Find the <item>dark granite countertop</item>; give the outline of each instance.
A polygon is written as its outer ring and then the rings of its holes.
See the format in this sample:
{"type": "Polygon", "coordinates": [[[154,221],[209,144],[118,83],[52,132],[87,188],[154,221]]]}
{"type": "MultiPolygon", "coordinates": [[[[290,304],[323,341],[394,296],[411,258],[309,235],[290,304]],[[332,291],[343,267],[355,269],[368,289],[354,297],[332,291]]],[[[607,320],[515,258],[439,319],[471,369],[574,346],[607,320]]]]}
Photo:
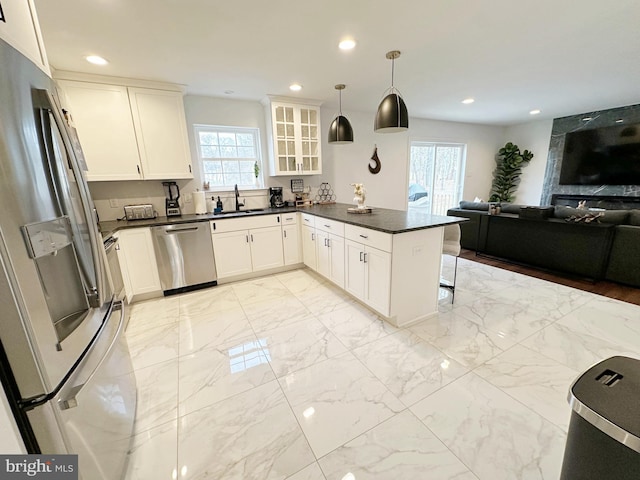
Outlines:
{"type": "Polygon", "coordinates": [[[356,206],[351,204],[335,203],[337,204],[319,205],[297,209],[303,213],[307,213],[321,217],[392,234],[437,227],[446,225],[467,222],[467,218],[433,215],[414,210],[404,211],[372,207],[371,214],[363,214],[349,213],[348,209],[356,206]]]}
{"type": "Polygon", "coordinates": [[[287,213],[297,211],[387,233],[394,234],[429,228],[440,227],[446,225],[467,222],[467,218],[433,215],[414,210],[404,211],[380,208],[372,208],[372,214],[360,214],[348,213],[347,209],[355,206],[350,204],[336,203],[337,204],[317,205],[297,209],[293,207],[252,209],[246,212],[226,212],[222,214],[206,214],[200,215],[190,214],[177,217],[159,217],[152,219],[128,221],[124,220],[100,222],[100,227],[103,237],[122,229],[206,221],[247,216],[277,214],[287,213]]]}

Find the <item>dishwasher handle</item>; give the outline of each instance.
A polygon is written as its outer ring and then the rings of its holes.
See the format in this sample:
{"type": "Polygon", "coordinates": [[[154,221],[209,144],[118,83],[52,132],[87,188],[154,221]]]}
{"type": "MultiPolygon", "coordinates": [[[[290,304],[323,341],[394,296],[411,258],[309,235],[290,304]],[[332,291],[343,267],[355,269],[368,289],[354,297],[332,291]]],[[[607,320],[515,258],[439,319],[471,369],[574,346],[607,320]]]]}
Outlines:
{"type": "Polygon", "coordinates": [[[188,232],[198,231],[200,227],[194,226],[196,227],[191,227],[176,229],[164,229],[163,232],[166,235],[188,232]]]}

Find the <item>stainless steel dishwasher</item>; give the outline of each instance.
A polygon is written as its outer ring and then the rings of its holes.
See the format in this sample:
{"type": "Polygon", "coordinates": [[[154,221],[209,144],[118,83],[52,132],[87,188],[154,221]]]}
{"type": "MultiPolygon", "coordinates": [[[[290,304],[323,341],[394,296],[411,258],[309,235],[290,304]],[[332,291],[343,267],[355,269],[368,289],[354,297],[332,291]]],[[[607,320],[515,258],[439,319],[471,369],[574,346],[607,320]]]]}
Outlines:
{"type": "Polygon", "coordinates": [[[152,227],[152,233],[162,289],[165,295],[169,295],[211,286],[217,285],[217,276],[211,236],[208,222],[199,222],[195,223],[185,223],[152,227]]]}

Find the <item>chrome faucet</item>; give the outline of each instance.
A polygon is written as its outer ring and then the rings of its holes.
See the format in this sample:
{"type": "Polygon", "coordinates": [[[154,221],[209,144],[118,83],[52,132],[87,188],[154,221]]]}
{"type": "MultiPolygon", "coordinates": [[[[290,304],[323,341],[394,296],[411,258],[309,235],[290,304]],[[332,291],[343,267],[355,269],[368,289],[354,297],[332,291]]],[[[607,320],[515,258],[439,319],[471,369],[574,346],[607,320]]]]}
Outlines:
{"type": "Polygon", "coordinates": [[[243,202],[239,202],[239,193],[238,186],[239,185],[235,184],[235,202],[236,206],[235,210],[238,211],[241,209],[239,208],[245,206],[245,203],[243,202]]]}

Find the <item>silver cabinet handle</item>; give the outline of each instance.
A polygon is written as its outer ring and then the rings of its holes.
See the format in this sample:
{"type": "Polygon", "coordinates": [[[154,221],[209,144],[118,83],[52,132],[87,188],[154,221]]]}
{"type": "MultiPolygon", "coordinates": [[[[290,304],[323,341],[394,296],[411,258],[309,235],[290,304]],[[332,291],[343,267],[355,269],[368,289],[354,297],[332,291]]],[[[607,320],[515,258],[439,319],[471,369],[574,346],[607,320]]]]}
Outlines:
{"type": "Polygon", "coordinates": [[[252,234],[250,235],[251,239],[251,242],[254,242],[254,239],[252,234]]]}
{"type": "Polygon", "coordinates": [[[363,259],[363,252],[359,252],[360,256],[360,260],[362,263],[363,259]]]}
{"type": "Polygon", "coordinates": [[[249,237],[250,236],[246,235],[246,243],[249,243],[249,237]]]}
{"type": "Polygon", "coordinates": [[[284,233],[283,234],[284,238],[287,238],[287,234],[286,230],[282,232],[284,233]]]}
{"type": "Polygon", "coordinates": [[[365,251],[364,256],[364,263],[367,263],[367,254],[365,251]]]}
{"type": "Polygon", "coordinates": [[[367,239],[368,239],[368,236],[360,234],[359,236],[362,238],[367,239]]]}
{"type": "Polygon", "coordinates": [[[311,240],[314,241],[315,241],[315,233],[312,233],[311,236],[311,240]]]}
{"type": "Polygon", "coordinates": [[[326,225],[325,223],[324,227],[328,228],[332,228],[331,227],[330,225],[326,225]]]}
{"type": "Polygon", "coordinates": [[[287,217],[284,219],[288,221],[293,220],[293,217],[287,217]]]}

